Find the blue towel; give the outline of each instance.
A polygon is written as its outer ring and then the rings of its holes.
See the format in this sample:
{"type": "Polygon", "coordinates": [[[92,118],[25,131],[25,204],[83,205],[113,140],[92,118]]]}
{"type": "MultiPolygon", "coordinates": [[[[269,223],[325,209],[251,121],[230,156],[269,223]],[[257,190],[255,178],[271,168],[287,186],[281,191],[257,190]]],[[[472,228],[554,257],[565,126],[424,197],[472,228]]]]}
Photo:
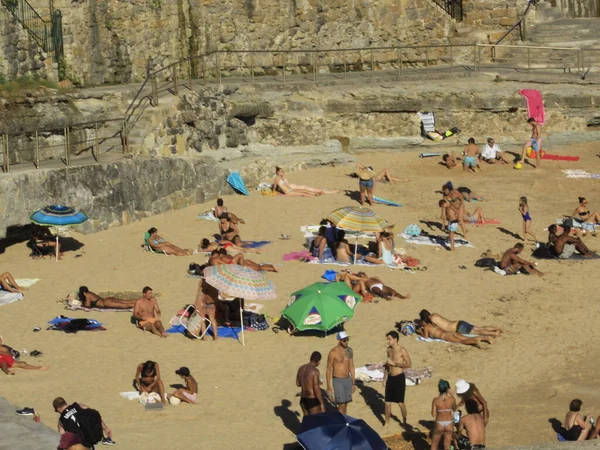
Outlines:
{"type": "Polygon", "coordinates": [[[231,172],[228,176],[226,181],[234,190],[241,194],[246,195],[250,195],[241,176],[238,172],[231,172]]]}
{"type": "Polygon", "coordinates": [[[393,201],[374,196],[373,198],[376,203],[378,203],[390,206],[402,207],[404,205],[393,201]]]}
{"type": "Polygon", "coordinates": [[[273,241],[244,241],[244,243],[243,247],[246,248],[259,248],[272,242],[273,241]]]}
{"type": "MultiPolygon", "coordinates": [[[[225,338],[229,338],[238,339],[238,336],[241,332],[241,327],[236,327],[232,328],[232,327],[219,326],[218,329],[219,337],[225,338]]],[[[165,331],[168,333],[185,333],[185,328],[181,325],[174,325],[169,329],[165,331]]],[[[208,333],[213,335],[210,327],[208,333]]]]}
{"type": "MultiPolygon", "coordinates": [[[[73,318],[60,317],[56,317],[47,323],[54,325],[62,323],[70,322],[73,318]]],[[[92,329],[102,327],[102,324],[96,320],[91,319],[87,319],[89,323],[89,325],[85,328],[92,329]]]]}

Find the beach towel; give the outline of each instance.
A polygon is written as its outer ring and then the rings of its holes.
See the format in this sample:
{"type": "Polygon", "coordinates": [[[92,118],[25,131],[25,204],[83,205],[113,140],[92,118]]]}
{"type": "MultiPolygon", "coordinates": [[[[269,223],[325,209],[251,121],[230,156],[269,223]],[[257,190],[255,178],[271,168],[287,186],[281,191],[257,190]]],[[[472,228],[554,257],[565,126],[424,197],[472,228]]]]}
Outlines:
{"type": "Polygon", "coordinates": [[[34,278],[33,279],[29,278],[24,278],[26,279],[15,279],[16,283],[20,286],[26,288],[28,288],[40,281],[40,279],[34,278]]]}
{"type": "Polygon", "coordinates": [[[271,243],[273,241],[244,241],[243,243],[243,247],[246,248],[252,248],[254,249],[259,248],[271,243]]]}
{"type": "Polygon", "coordinates": [[[77,318],[70,318],[62,316],[59,316],[48,322],[51,326],[47,329],[62,331],[68,333],[75,333],[79,331],[102,331],[106,330],[101,323],[93,319],[77,318]]]}
{"type": "Polygon", "coordinates": [[[564,161],[579,161],[579,156],[574,156],[560,155],[544,153],[541,159],[547,160],[564,161]]]}
{"type": "Polygon", "coordinates": [[[383,204],[389,206],[401,207],[404,205],[390,200],[385,199],[380,197],[374,196],[373,199],[375,202],[376,203],[383,204]]]}
{"type": "MultiPolygon", "coordinates": [[[[218,326],[218,332],[219,338],[229,338],[238,339],[238,336],[241,332],[241,327],[234,327],[218,326]]],[[[185,333],[185,328],[181,325],[174,325],[165,332],[169,333],[185,333]]],[[[212,334],[212,325],[209,329],[208,334],[212,334]]],[[[245,332],[253,330],[247,327],[244,330],[245,332]]]]}
{"type": "Polygon", "coordinates": [[[545,114],[543,100],[540,91],[533,89],[523,89],[518,92],[522,96],[526,99],[528,108],[528,117],[533,118],[543,126],[545,122],[545,114]]]}
{"type": "MultiPolygon", "coordinates": [[[[465,345],[463,344],[450,342],[442,339],[432,338],[426,338],[422,336],[418,336],[416,339],[419,341],[424,342],[433,342],[450,344],[465,345]]],[[[470,334],[464,335],[462,335],[468,338],[475,337],[477,337],[477,335],[470,334]]]]}
{"type": "MultiPolygon", "coordinates": [[[[300,230],[305,235],[303,236],[307,238],[316,236],[321,225],[307,225],[302,227],[301,225],[300,230]]],[[[346,237],[356,239],[373,239],[376,235],[373,233],[359,233],[346,230],[346,237]]]]}
{"type": "Polygon", "coordinates": [[[198,219],[216,222],[219,222],[220,220],[214,216],[213,210],[209,210],[197,216],[198,219]]]}
{"type": "Polygon", "coordinates": [[[499,220],[495,219],[485,219],[484,222],[477,222],[474,224],[475,226],[492,225],[498,225],[502,223],[499,220]]]}
{"type": "Polygon", "coordinates": [[[0,291],[0,306],[12,303],[23,299],[24,295],[21,293],[12,293],[4,291],[0,291]]]}
{"type": "Polygon", "coordinates": [[[238,172],[231,172],[228,176],[226,181],[236,192],[247,196],[250,195],[241,176],[238,172]]]}
{"type": "Polygon", "coordinates": [[[74,304],[66,304],[65,309],[73,311],[83,311],[88,312],[92,311],[97,312],[127,312],[131,313],[133,310],[133,308],[125,309],[121,309],[99,308],[87,308],[83,306],[74,304]]]}
{"type": "MultiPolygon", "coordinates": [[[[409,236],[401,232],[398,236],[406,240],[407,242],[418,245],[423,245],[440,246],[446,248],[450,246],[449,238],[446,236],[409,236]]],[[[474,245],[467,241],[459,238],[455,238],[455,247],[463,246],[470,247],[474,248],[474,245]]]]}
{"type": "Polygon", "coordinates": [[[141,396],[139,392],[137,391],[130,391],[128,392],[120,392],[120,396],[128,400],[139,400],[140,396],[141,396]]]}
{"type": "Polygon", "coordinates": [[[562,170],[563,174],[564,172],[568,178],[585,178],[600,179],[600,174],[592,174],[584,170],[562,170]]]}
{"type": "Polygon", "coordinates": [[[307,262],[310,264],[335,265],[336,266],[359,266],[382,267],[387,267],[391,269],[402,269],[406,268],[408,269],[410,268],[398,265],[394,265],[376,264],[365,261],[361,259],[357,259],[356,264],[339,262],[333,259],[325,259],[321,260],[315,259],[307,262]]]}
{"type": "Polygon", "coordinates": [[[308,250],[301,250],[303,251],[299,251],[287,253],[283,255],[283,260],[286,261],[291,261],[305,259],[309,259],[309,260],[314,258],[308,250]]]}
{"type": "MultiPolygon", "coordinates": [[[[355,369],[355,378],[365,382],[374,381],[383,381],[384,375],[384,364],[382,363],[375,364],[371,363],[367,363],[366,365],[355,369]]],[[[406,386],[413,386],[419,384],[422,379],[432,378],[432,374],[433,372],[431,368],[423,368],[419,369],[404,369],[404,373],[406,377],[406,386]]]]}

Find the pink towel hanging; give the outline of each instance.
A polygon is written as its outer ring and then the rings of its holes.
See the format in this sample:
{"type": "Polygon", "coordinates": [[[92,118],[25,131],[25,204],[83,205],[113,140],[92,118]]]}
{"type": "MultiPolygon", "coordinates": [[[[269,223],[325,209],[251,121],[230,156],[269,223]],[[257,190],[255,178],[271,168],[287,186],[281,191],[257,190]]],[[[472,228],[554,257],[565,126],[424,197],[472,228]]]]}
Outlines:
{"type": "Polygon", "coordinates": [[[532,89],[524,89],[519,91],[520,95],[526,99],[528,107],[528,117],[532,117],[540,124],[544,125],[545,121],[545,114],[542,96],[540,91],[532,89]]]}

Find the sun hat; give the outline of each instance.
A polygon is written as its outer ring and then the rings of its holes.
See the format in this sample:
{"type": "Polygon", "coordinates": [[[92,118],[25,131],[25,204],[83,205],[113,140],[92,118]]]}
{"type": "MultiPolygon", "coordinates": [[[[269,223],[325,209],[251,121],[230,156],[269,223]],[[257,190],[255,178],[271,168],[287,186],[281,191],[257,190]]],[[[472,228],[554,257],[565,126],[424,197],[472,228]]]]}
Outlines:
{"type": "Polygon", "coordinates": [[[336,336],[337,340],[349,339],[347,338],[349,338],[348,334],[344,331],[340,331],[342,332],[338,332],[336,336]]]}
{"type": "Polygon", "coordinates": [[[455,389],[457,394],[463,394],[467,392],[470,388],[470,384],[463,379],[459,379],[455,384],[455,389]]]}

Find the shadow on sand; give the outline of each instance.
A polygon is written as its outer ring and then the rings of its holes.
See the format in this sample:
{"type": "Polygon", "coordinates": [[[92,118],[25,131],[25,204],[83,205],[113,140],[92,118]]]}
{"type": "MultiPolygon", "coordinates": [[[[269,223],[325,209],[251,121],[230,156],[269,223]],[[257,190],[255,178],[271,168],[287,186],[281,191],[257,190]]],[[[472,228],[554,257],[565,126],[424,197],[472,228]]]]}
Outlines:
{"type": "Polygon", "coordinates": [[[280,405],[274,407],[274,414],[281,419],[283,425],[295,435],[297,434],[300,428],[301,423],[300,418],[300,413],[291,410],[292,403],[288,399],[283,399],[280,405]]]}

